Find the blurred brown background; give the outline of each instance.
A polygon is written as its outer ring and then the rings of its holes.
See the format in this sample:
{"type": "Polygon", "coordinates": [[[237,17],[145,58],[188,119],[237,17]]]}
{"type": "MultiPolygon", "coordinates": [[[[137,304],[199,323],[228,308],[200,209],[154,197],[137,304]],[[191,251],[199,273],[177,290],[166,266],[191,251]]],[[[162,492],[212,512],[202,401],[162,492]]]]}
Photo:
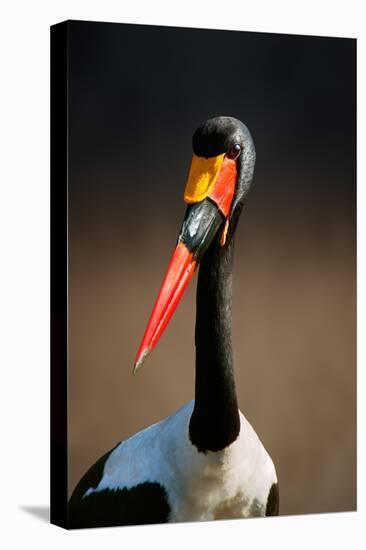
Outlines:
{"type": "Polygon", "coordinates": [[[124,438],[170,414],[194,395],[194,364],[195,278],[161,341],[137,377],[132,376],[133,361],[177,237],[185,209],[182,196],[191,156],[191,134],[202,120],[220,114],[234,115],[248,125],[256,142],[257,160],[255,179],[238,227],[235,258],[233,322],[237,388],[241,410],[253,425],[276,464],[281,494],[281,515],[354,510],[356,506],[355,197],[355,40],[73,22],[70,26],[70,122],[69,251],[70,286],[69,351],[69,492],[94,461],[124,438]]]}

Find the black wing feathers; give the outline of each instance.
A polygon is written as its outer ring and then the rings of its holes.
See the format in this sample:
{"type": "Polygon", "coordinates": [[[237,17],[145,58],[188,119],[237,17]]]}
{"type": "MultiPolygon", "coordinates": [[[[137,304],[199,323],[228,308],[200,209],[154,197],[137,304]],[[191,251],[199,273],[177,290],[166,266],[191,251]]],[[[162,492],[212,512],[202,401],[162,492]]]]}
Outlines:
{"type": "Polygon", "coordinates": [[[273,483],[270,490],[268,497],[266,509],[266,516],[275,516],[279,515],[279,492],[278,483],[273,483]]]}
{"type": "Polygon", "coordinates": [[[77,485],[69,501],[68,516],[68,527],[72,529],[77,528],[104,527],[110,526],[161,523],[167,522],[170,510],[165,489],[158,483],[145,482],[129,489],[125,488],[117,489],[107,489],[85,495],[89,488],[96,488],[103,477],[104,466],[109,456],[114,449],[104,455],[90,468],[77,485]]]}

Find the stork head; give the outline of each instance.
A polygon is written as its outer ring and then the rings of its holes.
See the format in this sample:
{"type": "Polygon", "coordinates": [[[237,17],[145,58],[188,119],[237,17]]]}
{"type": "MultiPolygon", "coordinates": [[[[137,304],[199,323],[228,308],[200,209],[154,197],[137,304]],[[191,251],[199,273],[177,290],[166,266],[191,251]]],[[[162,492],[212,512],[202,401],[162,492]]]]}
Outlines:
{"type": "Polygon", "coordinates": [[[210,245],[228,246],[232,235],[229,230],[231,221],[238,213],[252,182],[255,162],[255,148],[250,132],[242,122],[232,117],[220,116],[208,120],[199,126],[194,133],[192,142],[193,148],[193,155],[184,193],[184,201],[188,204],[186,213],[178,239],[177,245],[174,251],[135,360],[134,373],[139,369],[147,356],[155,346],[173,314],[201,258],[210,245]]]}

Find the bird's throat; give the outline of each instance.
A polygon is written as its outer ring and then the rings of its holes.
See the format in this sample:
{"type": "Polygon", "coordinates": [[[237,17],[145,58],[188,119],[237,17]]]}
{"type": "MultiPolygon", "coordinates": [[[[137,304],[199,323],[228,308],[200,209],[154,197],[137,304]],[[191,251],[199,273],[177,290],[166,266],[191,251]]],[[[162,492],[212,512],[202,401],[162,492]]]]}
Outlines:
{"type": "Polygon", "coordinates": [[[240,422],[235,385],[233,367],[233,355],[231,334],[232,308],[232,276],[234,243],[230,234],[225,246],[220,246],[219,234],[202,259],[199,273],[197,291],[197,307],[195,336],[196,348],[196,369],[195,404],[190,423],[189,430],[190,440],[201,452],[222,450],[233,442],[238,436],[240,429],[240,422]]]}

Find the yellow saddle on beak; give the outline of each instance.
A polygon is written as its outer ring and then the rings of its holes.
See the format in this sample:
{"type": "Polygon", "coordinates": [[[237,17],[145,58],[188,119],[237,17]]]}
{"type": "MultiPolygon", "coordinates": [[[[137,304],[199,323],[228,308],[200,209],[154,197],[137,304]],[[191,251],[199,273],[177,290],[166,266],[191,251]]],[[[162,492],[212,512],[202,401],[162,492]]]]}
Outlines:
{"type": "Polygon", "coordinates": [[[193,153],[193,155],[187,182],[184,193],[184,201],[189,204],[199,202],[206,198],[214,187],[222,165],[226,153],[224,153],[218,156],[209,158],[199,157],[193,153]]]}

